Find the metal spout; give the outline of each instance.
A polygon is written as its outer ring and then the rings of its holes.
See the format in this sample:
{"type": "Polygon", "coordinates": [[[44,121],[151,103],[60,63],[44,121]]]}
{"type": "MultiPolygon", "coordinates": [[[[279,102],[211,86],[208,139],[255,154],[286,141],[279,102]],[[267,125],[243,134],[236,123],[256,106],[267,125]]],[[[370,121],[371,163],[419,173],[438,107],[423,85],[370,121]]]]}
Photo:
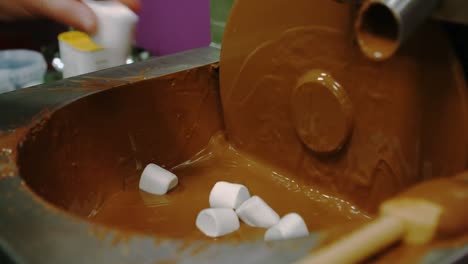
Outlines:
{"type": "Polygon", "coordinates": [[[363,53],[368,57],[377,61],[381,61],[389,58],[397,51],[400,46],[414,31],[423,22],[432,14],[439,0],[368,0],[364,2],[359,11],[355,26],[356,34],[359,45],[363,53]]]}

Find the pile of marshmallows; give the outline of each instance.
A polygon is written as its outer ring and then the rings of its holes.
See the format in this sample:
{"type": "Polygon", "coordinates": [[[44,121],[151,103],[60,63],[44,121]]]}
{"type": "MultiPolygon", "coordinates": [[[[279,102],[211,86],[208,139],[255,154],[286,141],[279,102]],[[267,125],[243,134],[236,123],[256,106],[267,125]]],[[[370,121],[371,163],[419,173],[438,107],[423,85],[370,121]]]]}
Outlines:
{"type": "MultiPolygon", "coordinates": [[[[215,184],[210,193],[209,198],[209,203],[211,208],[204,209],[198,215],[196,221],[197,228],[206,235],[210,237],[219,237],[234,232],[240,228],[239,218],[245,223],[250,226],[264,228],[268,228],[264,236],[264,240],[280,240],[304,237],[309,235],[307,227],[301,216],[296,213],[291,213],[287,214],[280,219],[279,215],[262,199],[258,196],[251,196],[248,190],[244,185],[220,181],[215,184]]],[[[177,185],[178,179],[176,175],[154,164],[148,164],[144,170],[140,179],[139,186],[143,191],[158,195],[162,195],[177,185]]]]}

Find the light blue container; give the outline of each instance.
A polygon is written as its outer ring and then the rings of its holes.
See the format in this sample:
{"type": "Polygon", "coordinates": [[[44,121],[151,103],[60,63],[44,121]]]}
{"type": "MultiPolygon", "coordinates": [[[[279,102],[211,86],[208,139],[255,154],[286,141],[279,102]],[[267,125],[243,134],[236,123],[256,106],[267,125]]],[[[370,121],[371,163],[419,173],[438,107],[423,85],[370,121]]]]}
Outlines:
{"type": "Polygon", "coordinates": [[[45,73],[47,69],[47,65],[41,53],[30,50],[7,50],[3,51],[0,51],[0,93],[11,91],[17,89],[36,85],[42,83],[45,73]]]}

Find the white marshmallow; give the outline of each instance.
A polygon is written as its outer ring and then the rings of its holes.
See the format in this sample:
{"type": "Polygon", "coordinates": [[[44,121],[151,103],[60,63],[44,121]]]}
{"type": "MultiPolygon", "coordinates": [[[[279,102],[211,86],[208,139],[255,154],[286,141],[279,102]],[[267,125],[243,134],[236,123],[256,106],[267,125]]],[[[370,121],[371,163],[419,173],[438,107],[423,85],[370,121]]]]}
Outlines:
{"type": "Polygon", "coordinates": [[[139,183],[139,187],[140,189],[149,193],[160,195],[166,194],[168,190],[172,189],[178,184],[178,180],[177,176],[170,172],[171,171],[166,170],[159,166],[151,163],[146,166],[142,173],[139,183]]]}
{"type": "Polygon", "coordinates": [[[264,200],[257,196],[253,196],[247,200],[242,204],[239,207],[236,211],[238,215],[241,219],[243,221],[250,226],[268,228],[278,223],[280,219],[279,215],[267,204],[264,200]]]}
{"type": "Polygon", "coordinates": [[[297,238],[304,237],[308,236],[309,234],[307,227],[304,221],[300,215],[296,213],[291,213],[284,216],[278,223],[267,230],[263,238],[268,241],[273,240],[281,240],[297,238]]]}
{"type": "Polygon", "coordinates": [[[245,201],[250,198],[250,194],[248,190],[244,185],[220,181],[215,184],[210,193],[209,198],[209,203],[212,208],[228,208],[235,209],[239,207],[245,201]]]}
{"type": "Polygon", "coordinates": [[[210,237],[217,237],[225,235],[233,232],[239,229],[240,225],[238,217],[235,212],[231,209],[227,208],[209,208],[201,211],[198,215],[196,221],[196,225],[198,229],[206,235],[210,237]]]}

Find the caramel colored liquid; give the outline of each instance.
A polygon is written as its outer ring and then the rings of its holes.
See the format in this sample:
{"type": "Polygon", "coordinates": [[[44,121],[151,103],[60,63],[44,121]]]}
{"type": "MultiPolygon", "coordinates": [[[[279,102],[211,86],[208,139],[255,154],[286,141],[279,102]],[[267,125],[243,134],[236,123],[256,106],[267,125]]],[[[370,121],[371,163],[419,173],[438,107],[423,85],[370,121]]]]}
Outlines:
{"type": "MultiPolygon", "coordinates": [[[[252,195],[259,195],[275,210],[281,215],[291,212],[296,212],[302,215],[310,231],[322,230],[346,223],[351,220],[366,218],[365,214],[352,205],[340,199],[322,193],[284,176],[273,168],[252,160],[233,149],[224,139],[224,135],[216,134],[205,149],[192,159],[172,169],[179,178],[179,185],[167,194],[162,196],[152,195],[139,190],[137,179],[128,184],[126,188],[107,199],[94,215],[90,216],[92,221],[111,225],[122,229],[153,234],[164,237],[181,238],[207,239],[195,226],[195,220],[198,213],[203,209],[209,207],[208,199],[211,188],[218,181],[225,181],[244,184],[249,190],[252,195]]],[[[222,238],[237,241],[263,239],[265,229],[255,228],[242,224],[239,230],[222,238]]]]}

